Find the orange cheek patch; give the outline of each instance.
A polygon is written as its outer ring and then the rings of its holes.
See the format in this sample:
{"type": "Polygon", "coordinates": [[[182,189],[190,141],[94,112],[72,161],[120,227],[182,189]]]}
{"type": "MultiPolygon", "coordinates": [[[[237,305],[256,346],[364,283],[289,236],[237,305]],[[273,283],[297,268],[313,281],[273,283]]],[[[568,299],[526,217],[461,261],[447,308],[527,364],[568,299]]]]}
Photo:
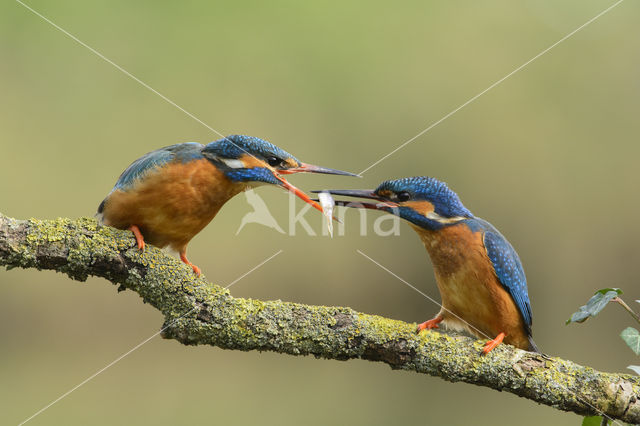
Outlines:
{"type": "Polygon", "coordinates": [[[267,163],[259,159],[254,156],[247,154],[243,154],[239,159],[243,163],[245,168],[266,167],[268,167],[267,163]]]}
{"type": "Polygon", "coordinates": [[[429,213],[434,211],[434,207],[433,204],[427,201],[408,201],[410,202],[401,203],[400,206],[408,207],[421,214],[425,216],[429,213]]]}
{"type": "Polygon", "coordinates": [[[290,168],[295,168],[299,167],[299,163],[298,163],[294,160],[291,158],[289,158],[285,160],[285,162],[288,166],[290,168]]]}

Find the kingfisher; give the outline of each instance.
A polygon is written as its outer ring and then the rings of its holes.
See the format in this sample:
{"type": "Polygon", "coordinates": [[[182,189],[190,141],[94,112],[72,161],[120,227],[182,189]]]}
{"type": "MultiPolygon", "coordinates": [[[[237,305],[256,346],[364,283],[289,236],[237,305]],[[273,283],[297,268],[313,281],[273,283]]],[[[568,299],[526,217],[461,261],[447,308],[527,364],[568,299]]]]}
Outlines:
{"type": "Polygon", "coordinates": [[[322,207],[282,177],[282,175],[304,172],[357,176],[351,173],[304,163],[278,147],[260,138],[242,135],[232,135],[205,145],[194,142],[179,143],[150,152],[136,160],[121,174],[112,190],[98,207],[97,216],[102,223],[120,229],[132,230],[139,250],[144,250],[146,242],[161,248],[168,246],[178,252],[182,261],[191,267],[196,275],[200,275],[201,270],[186,258],[187,245],[215,216],[223,205],[234,196],[245,190],[267,184],[278,186],[294,194],[320,211],[322,207]]]}
{"type": "Polygon", "coordinates": [[[370,199],[376,202],[356,203],[336,200],[336,205],[379,210],[398,216],[409,222],[422,241],[431,259],[442,302],[441,309],[435,317],[418,325],[417,334],[426,329],[438,328],[440,323],[451,329],[466,331],[479,338],[489,338],[483,348],[483,354],[487,354],[503,341],[524,350],[540,352],[532,338],[532,315],[525,274],[517,253],[504,236],[490,223],[473,215],[462,203],[457,195],[443,182],[431,177],[412,177],[385,181],[374,190],[326,190],[313,192],[327,192],[334,195],[370,199]]]}

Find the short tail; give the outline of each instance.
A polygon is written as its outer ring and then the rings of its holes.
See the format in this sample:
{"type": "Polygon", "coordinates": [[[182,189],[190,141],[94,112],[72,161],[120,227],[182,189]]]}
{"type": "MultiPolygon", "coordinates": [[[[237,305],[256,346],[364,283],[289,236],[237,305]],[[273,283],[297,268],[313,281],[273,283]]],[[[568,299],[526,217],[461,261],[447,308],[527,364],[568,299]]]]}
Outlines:
{"type": "Polygon", "coordinates": [[[103,212],[104,210],[106,199],[102,201],[98,207],[97,212],[95,216],[97,219],[99,223],[103,224],[104,222],[103,212]]]}
{"type": "Polygon", "coordinates": [[[542,354],[542,353],[537,346],[534,341],[531,335],[528,336],[529,344],[528,351],[542,354]]]}

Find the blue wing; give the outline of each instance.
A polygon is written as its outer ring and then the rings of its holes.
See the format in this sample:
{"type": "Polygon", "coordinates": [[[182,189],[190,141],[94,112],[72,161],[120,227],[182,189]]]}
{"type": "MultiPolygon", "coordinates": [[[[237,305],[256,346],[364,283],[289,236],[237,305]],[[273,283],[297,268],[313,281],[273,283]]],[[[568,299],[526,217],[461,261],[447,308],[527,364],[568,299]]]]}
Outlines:
{"type": "Polygon", "coordinates": [[[523,317],[529,335],[532,322],[532,316],[525,274],[520,260],[516,252],[511,245],[492,225],[485,221],[479,220],[482,223],[484,231],[484,243],[488,256],[493,264],[497,277],[504,288],[509,292],[517,306],[523,317]]]}
{"type": "Polygon", "coordinates": [[[165,147],[146,154],[135,161],[122,173],[115,184],[114,189],[127,190],[139,179],[147,173],[172,161],[177,160],[185,162],[201,158],[203,158],[201,151],[204,145],[194,142],[188,142],[165,147]]]}

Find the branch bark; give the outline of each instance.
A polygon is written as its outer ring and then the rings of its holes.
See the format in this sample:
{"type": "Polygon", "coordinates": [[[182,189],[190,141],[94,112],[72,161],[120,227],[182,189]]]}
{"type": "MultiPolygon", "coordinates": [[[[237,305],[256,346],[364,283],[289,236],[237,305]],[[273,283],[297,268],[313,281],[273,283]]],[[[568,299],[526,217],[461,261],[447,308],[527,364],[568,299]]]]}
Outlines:
{"type": "Polygon", "coordinates": [[[584,415],[604,415],[630,423],[640,423],[640,379],[634,376],[601,372],[558,358],[551,358],[502,345],[486,356],[481,356],[481,342],[468,337],[436,331],[415,334],[415,325],[358,312],[346,307],[311,306],[280,301],[264,301],[232,297],[228,291],[194,276],[190,268],[152,246],[141,253],[130,233],[99,225],[94,219],[18,220],[0,214],[0,264],[10,268],[32,268],[53,270],[64,273],[73,279],[83,281],[89,276],[103,277],[119,286],[119,290],[129,289],[136,292],[147,302],[162,312],[165,318],[163,336],[188,345],[205,344],[236,350],[267,350],[290,355],[308,355],[337,360],[360,359],[383,362],[394,368],[437,376],[452,382],[461,381],[512,393],[558,409],[584,415]]]}

